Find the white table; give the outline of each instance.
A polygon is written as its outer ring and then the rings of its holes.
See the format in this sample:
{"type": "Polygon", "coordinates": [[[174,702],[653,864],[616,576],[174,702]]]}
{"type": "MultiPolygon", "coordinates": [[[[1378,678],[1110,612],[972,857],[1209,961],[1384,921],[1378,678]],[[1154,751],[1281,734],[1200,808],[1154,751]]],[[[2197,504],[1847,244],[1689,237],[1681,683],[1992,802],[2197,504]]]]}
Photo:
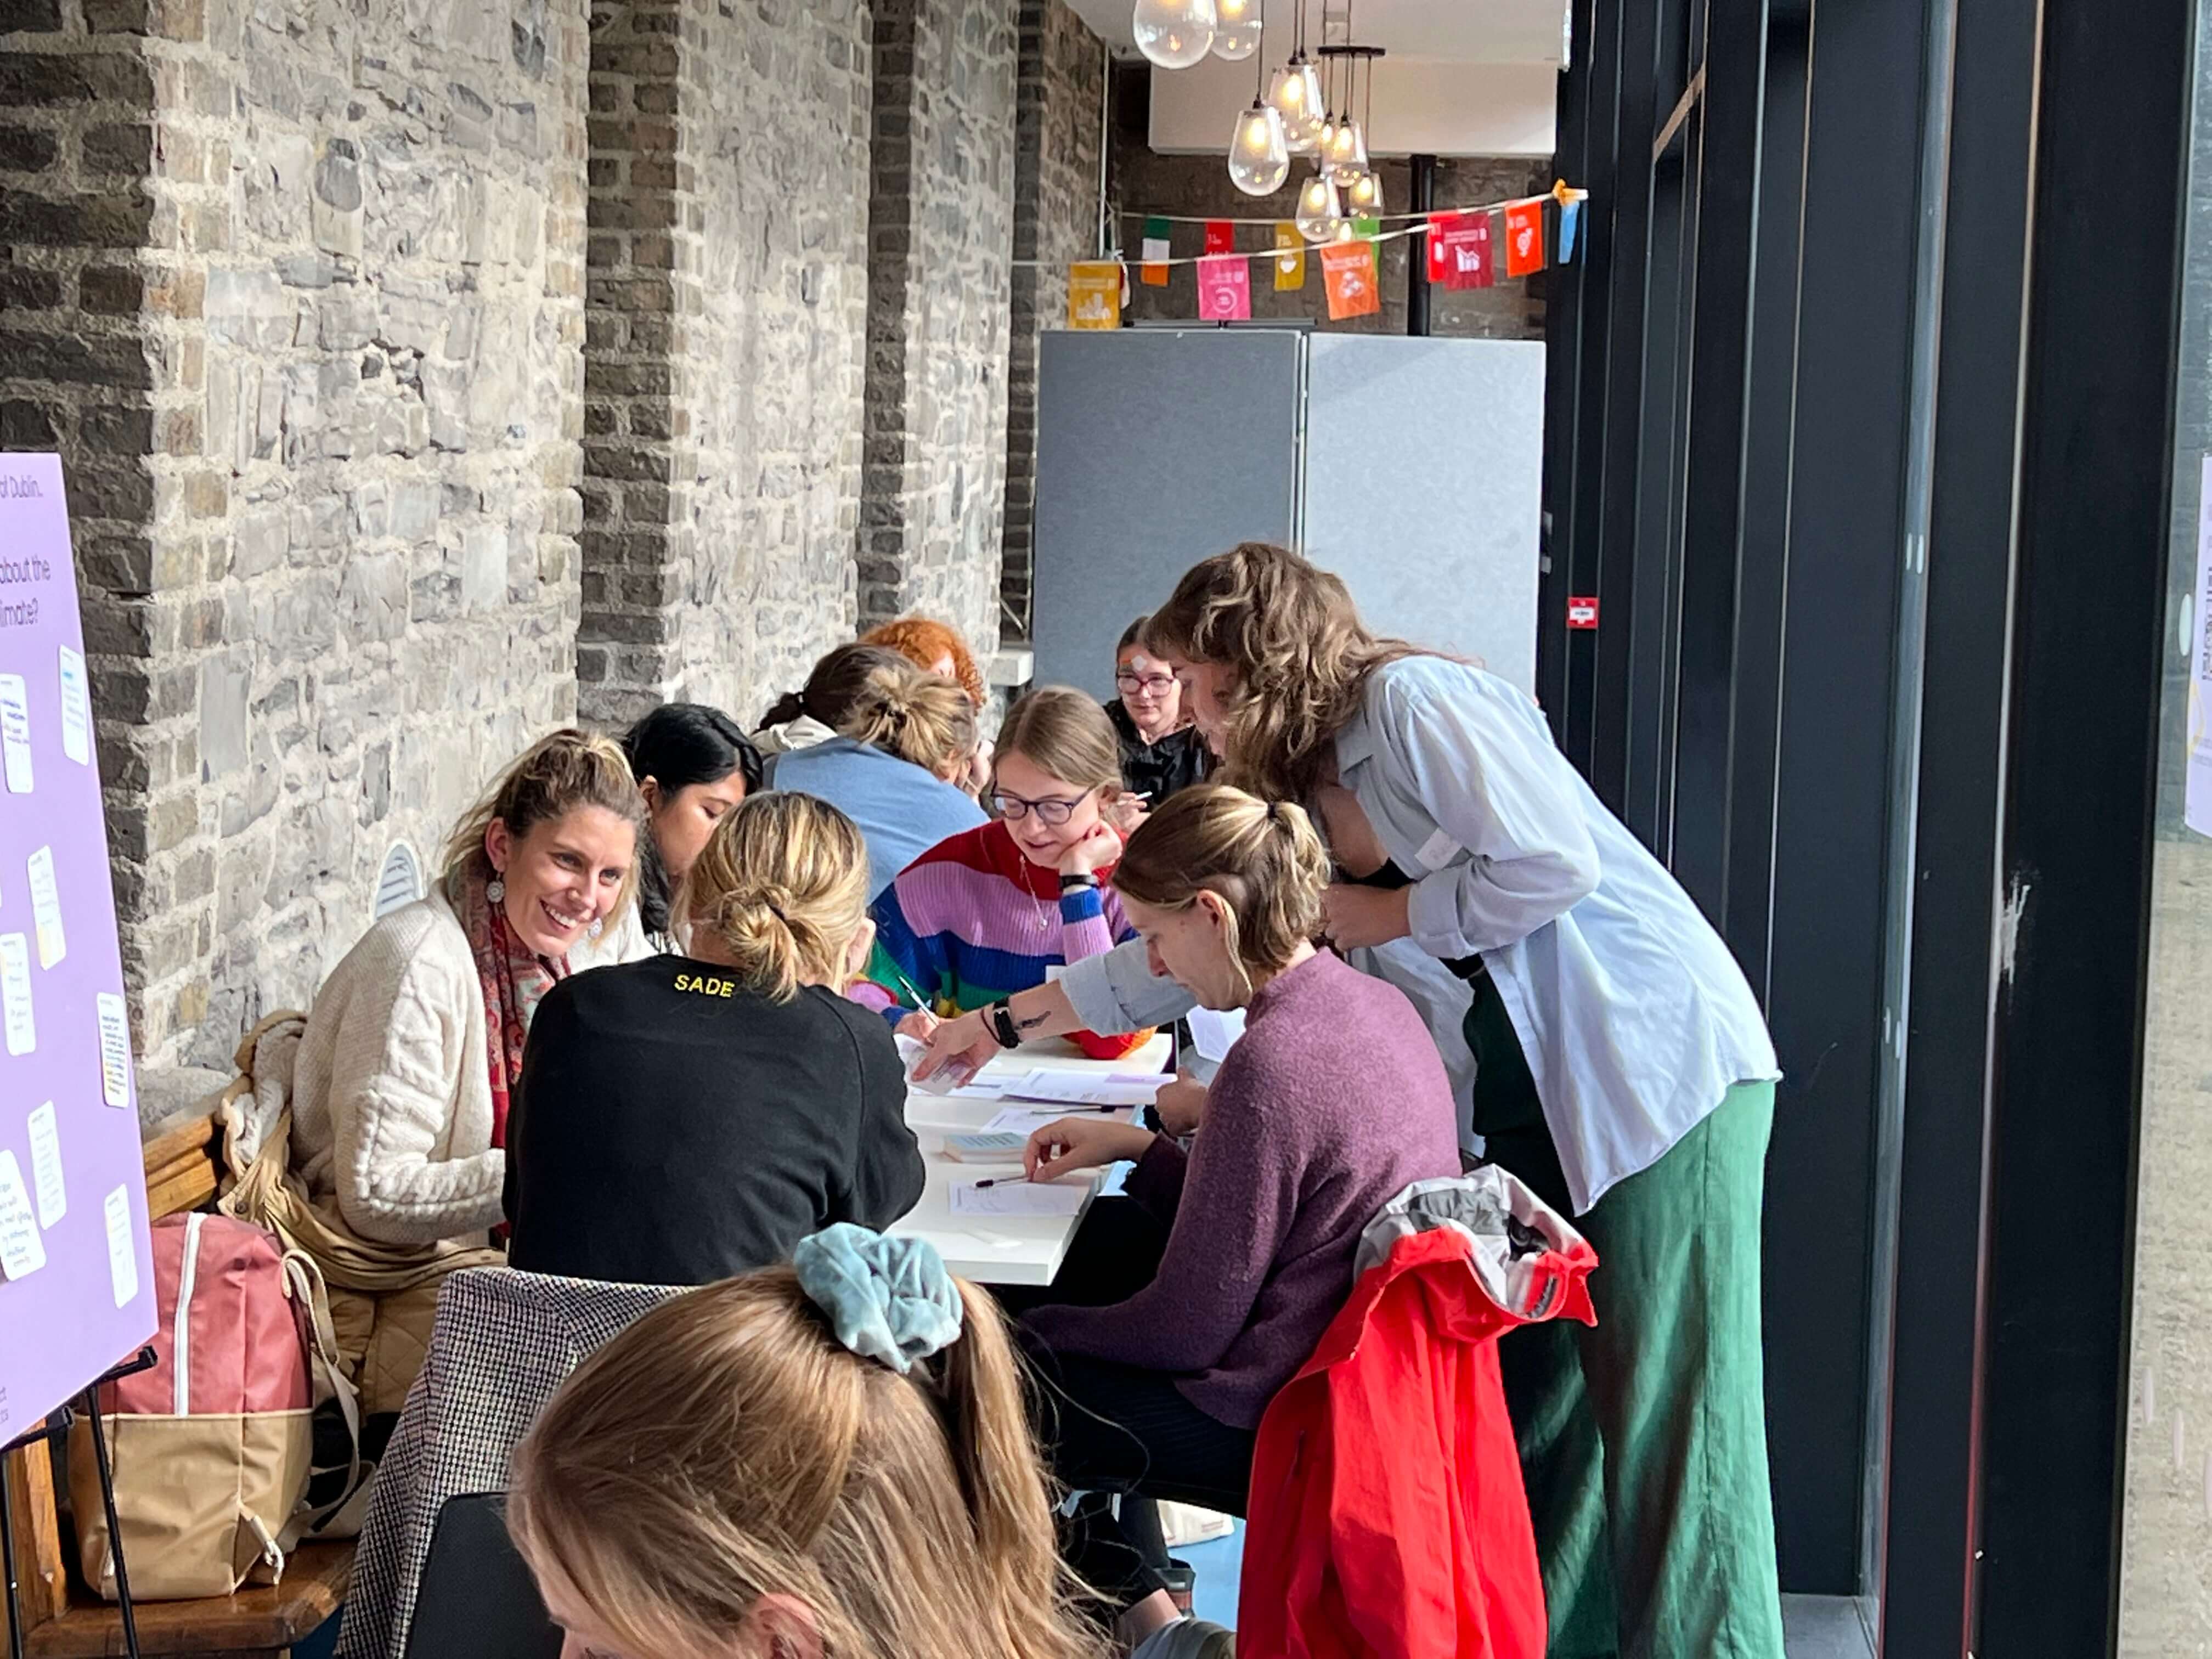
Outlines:
{"type": "MultiPolygon", "coordinates": [[[[936,1246],[951,1273],[981,1284],[1047,1286],[1053,1282],[1104,1172],[1096,1170],[1063,1179],[1085,1187],[1084,1203],[1074,1214],[1064,1217],[971,1217],[952,1213],[952,1186],[995,1176],[1021,1175],[1018,1158],[1003,1165],[954,1161],[943,1154],[946,1135],[977,1133],[1004,1109],[1024,1103],[947,1097],[915,1091],[908,1095],[906,1116],[925,1156],[927,1187],[914,1209],[889,1230],[893,1234],[926,1238],[936,1246]]],[[[1163,1072],[1171,1051],[1171,1036],[1161,1032],[1141,1048],[1115,1061],[1092,1060],[1064,1040],[1046,1041],[994,1059],[981,1075],[987,1078],[1021,1077],[1036,1069],[1092,1074],[1163,1072]]],[[[1130,1121],[1133,1112],[1112,1113],[1115,1121],[1130,1121]]]]}

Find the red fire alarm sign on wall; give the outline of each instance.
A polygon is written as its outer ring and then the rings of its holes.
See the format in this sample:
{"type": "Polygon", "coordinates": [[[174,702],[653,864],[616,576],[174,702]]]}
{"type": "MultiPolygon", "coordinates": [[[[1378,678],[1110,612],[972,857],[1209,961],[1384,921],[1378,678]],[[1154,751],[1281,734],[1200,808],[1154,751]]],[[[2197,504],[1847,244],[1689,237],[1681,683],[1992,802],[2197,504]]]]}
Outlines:
{"type": "Polygon", "coordinates": [[[1596,596],[1570,597],[1567,602],[1566,618],[1568,629],[1592,630],[1599,626],[1600,601],[1596,596]]]}

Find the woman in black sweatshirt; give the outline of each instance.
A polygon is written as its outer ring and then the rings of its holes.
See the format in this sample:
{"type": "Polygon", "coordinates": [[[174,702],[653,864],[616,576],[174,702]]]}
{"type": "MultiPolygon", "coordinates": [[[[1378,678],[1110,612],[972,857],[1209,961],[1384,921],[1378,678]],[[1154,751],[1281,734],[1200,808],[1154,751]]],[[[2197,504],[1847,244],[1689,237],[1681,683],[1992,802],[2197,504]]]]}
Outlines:
{"type": "Polygon", "coordinates": [[[885,1024],[841,994],[869,956],[867,858],[860,830],[839,811],[806,795],[775,793],[751,797],[722,818],[691,868],[675,907],[691,954],[667,954],[567,977],[546,994],[534,1018],[508,1125],[506,1197],[512,1266],[532,1272],[634,1284],[699,1285],[786,1260],[799,1239],[838,1220],[881,1230],[907,1213],[924,1188],[923,1159],[904,1120],[904,1070],[885,1024]]]}

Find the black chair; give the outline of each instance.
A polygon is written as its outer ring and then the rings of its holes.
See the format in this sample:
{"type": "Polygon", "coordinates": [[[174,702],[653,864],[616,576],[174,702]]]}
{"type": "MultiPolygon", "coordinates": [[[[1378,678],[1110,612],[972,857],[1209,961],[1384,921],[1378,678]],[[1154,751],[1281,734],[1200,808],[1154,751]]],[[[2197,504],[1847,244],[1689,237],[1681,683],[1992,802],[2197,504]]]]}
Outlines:
{"type": "Polygon", "coordinates": [[[564,1638],[545,1609],[528,1567],[515,1548],[504,1522],[504,1492],[483,1492],[450,1498],[438,1512],[406,1644],[406,1659],[558,1659],[564,1638]]]}

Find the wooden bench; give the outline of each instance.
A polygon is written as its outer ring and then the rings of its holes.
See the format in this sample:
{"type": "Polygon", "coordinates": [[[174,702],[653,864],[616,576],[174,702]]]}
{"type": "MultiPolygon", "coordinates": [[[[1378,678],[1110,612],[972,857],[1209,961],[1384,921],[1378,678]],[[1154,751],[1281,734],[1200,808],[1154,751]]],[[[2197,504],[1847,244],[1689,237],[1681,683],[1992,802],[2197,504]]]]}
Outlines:
{"type": "MultiPolygon", "coordinates": [[[[355,1546],[350,1542],[306,1545],[291,1557],[280,1585],[248,1589],[228,1597],[137,1604],[135,1610],[141,1653],[207,1659],[276,1659],[318,1630],[340,1607],[349,1578],[355,1546]]],[[[15,1555],[19,1578],[27,1653],[7,1659],[101,1659],[126,1653],[119,1612],[89,1592],[70,1565],[76,1553],[65,1534],[46,1449],[36,1447],[7,1456],[5,1471],[15,1523],[15,1555]]],[[[216,1196],[221,1134],[213,1115],[204,1111],[176,1115],[147,1131],[143,1162],[151,1218],[204,1208],[216,1196]]],[[[0,1622],[0,1656],[6,1653],[5,1626],[0,1622]]]]}

